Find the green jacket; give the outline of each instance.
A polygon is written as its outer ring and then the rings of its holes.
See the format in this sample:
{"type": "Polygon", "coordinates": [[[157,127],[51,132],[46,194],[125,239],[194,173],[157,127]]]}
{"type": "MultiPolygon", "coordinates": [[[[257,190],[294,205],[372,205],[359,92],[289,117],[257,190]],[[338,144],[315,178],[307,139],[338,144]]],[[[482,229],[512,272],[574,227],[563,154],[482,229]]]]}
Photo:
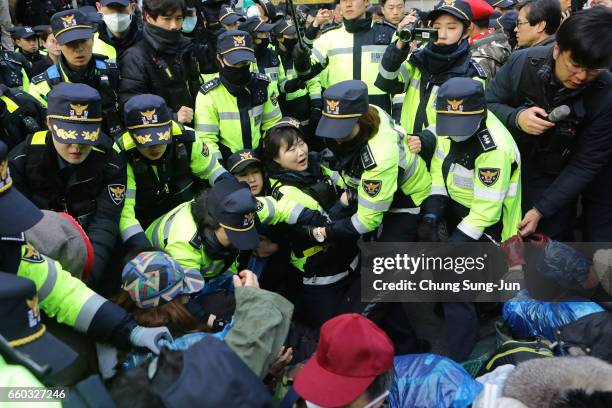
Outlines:
{"type": "Polygon", "coordinates": [[[444,196],[466,208],[469,212],[456,228],[474,240],[479,240],[484,230],[500,221],[503,223],[502,242],[517,233],[518,224],[521,220],[521,183],[520,156],[515,142],[510,133],[492,113],[488,112],[486,124],[488,132],[480,133],[461,143],[471,143],[474,147],[467,164],[462,153],[462,164],[458,164],[456,156],[449,154],[457,149],[457,143],[446,137],[437,136],[437,144],[431,164],[432,185],[431,196],[444,196]],[[448,169],[446,176],[444,169],[448,169]]]}
{"type": "MultiPolygon", "coordinates": [[[[191,132],[191,154],[189,167],[191,171],[191,175],[199,179],[207,180],[212,184],[222,174],[227,171],[220,165],[218,161],[212,158],[208,147],[203,141],[196,137],[193,137],[193,130],[189,128],[184,127],[173,121],[172,128],[172,135],[175,143],[178,143],[182,138],[185,132],[191,132]]],[[[122,210],[119,227],[122,239],[125,242],[138,234],[144,234],[144,230],[140,220],[136,218],[136,207],[151,206],[152,212],[155,212],[155,203],[147,203],[139,202],[138,189],[132,161],[128,156],[127,165],[127,186],[125,197],[124,206],[122,210]]],[[[114,146],[116,151],[123,152],[128,155],[137,148],[130,134],[127,131],[118,142],[114,146]]],[[[162,199],[173,194],[178,194],[181,192],[168,191],[168,194],[162,194],[158,199],[162,199]]],[[[153,171],[159,178],[159,171],[158,166],[150,165],[153,171]]],[[[156,218],[161,214],[158,212],[153,218],[156,218]]],[[[153,183],[159,183],[158,178],[153,183]]],[[[169,180],[167,184],[173,184],[169,180]]]]}
{"type": "Polygon", "coordinates": [[[228,90],[219,77],[214,78],[203,85],[197,95],[194,116],[196,134],[210,147],[213,158],[226,157],[239,150],[245,148],[255,149],[260,146],[263,134],[281,119],[282,115],[278,105],[277,96],[267,76],[259,73],[252,73],[252,78],[249,84],[249,101],[240,100],[228,90]],[[249,134],[243,130],[249,129],[249,134]]]}
{"type": "MultiPolygon", "coordinates": [[[[198,271],[206,278],[218,276],[226,267],[225,260],[217,260],[212,258],[206,253],[195,221],[192,216],[191,209],[192,201],[180,205],[173,210],[153,222],[146,230],[146,236],[155,247],[165,251],[178,261],[182,267],[198,271]]],[[[289,224],[298,223],[304,209],[303,205],[287,200],[281,203],[270,197],[255,197],[258,201],[257,216],[262,224],[275,224],[279,222],[285,222],[289,224]]],[[[235,261],[228,269],[235,274],[237,265],[235,261]]]]}

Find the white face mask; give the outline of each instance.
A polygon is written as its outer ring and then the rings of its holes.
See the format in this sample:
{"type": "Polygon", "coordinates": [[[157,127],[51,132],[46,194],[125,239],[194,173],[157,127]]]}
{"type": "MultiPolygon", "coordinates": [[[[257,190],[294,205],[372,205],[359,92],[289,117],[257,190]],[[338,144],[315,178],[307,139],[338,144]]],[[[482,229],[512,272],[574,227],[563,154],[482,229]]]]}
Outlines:
{"type": "Polygon", "coordinates": [[[111,32],[120,33],[126,30],[130,26],[131,20],[131,14],[119,13],[114,13],[108,14],[103,15],[103,19],[108,28],[111,32]]]}
{"type": "Polygon", "coordinates": [[[471,137],[471,135],[469,136],[449,136],[451,140],[455,141],[456,142],[461,142],[465,141],[471,137]]]}
{"type": "MultiPolygon", "coordinates": [[[[385,391],[385,392],[367,404],[367,405],[363,406],[363,408],[371,408],[375,406],[378,403],[382,401],[389,395],[389,391],[385,391]]],[[[307,408],[325,408],[308,401],[305,401],[307,408]]]]}
{"type": "Polygon", "coordinates": [[[191,33],[195,28],[197,24],[197,17],[195,16],[188,16],[183,19],[182,31],[185,33],[191,33]]]}

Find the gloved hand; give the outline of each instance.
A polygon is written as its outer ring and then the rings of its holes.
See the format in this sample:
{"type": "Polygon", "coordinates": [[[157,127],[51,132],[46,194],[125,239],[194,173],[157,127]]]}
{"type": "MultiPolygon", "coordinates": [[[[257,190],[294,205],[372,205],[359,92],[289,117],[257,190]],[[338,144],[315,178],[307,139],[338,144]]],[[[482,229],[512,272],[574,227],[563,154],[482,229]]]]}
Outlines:
{"type": "Polygon", "coordinates": [[[419,224],[417,231],[417,235],[419,242],[440,242],[438,234],[437,221],[436,217],[432,214],[426,214],[423,218],[419,224]]]}
{"type": "Polygon", "coordinates": [[[507,264],[509,268],[516,266],[525,264],[524,253],[524,243],[522,237],[519,235],[515,235],[510,238],[501,244],[500,249],[506,256],[507,264]]]}
{"type": "Polygon", "coordinates": [[[100,374],[104,380],[112,378],[116,373],[116,368],[118,364],[117,349],[113,346],[108,344],[100,343],[96,343],[97,356],[98,362],[98,367],[100,374]]]}
{"type": "Polygon", "coordinates": [[[136,347],[140,347],[147,348],[155,354],[158,355],[160,351],[158,344],[159,340],[165,338],[171,342],[173,339],[167,327],[164,326],[160,327],[151,328],[139,326],[135,327],[130,334],[129,339],[132,344],[136,347]]]}
{"type": "Polygon", "coordinates": [[[295,78],[285,82],[284,87],[285,94],[286,93],[292,93],[297,91],[297,90],[305,88],[306,84],[306,82],[299,78],[295,78]]]}
{"type": "Polygon", "coordinates": [[[544,249],[550,242],[551,241],[550,237],[542,233],[534,233],[525,238],[525,242],[535,246],[540,249],[544,249]]]}
{"type": "Polygon", "coordinates": [[[292,52],[293,57],[294,61],[294,67],[297,73],[308,73],[311,67],[310,60],[310,56],[311,52],[308,48],[303,46],[299,41],[298,44],[294,48],[292,52]]]}
{"type": "Polygon", "coordinates": [[[321,117],[322,116],[323,104],[322,100],[317,98],[311,101],[311,113],[309,119],[309,124],[314,128],[316,128],[321,117]]]}

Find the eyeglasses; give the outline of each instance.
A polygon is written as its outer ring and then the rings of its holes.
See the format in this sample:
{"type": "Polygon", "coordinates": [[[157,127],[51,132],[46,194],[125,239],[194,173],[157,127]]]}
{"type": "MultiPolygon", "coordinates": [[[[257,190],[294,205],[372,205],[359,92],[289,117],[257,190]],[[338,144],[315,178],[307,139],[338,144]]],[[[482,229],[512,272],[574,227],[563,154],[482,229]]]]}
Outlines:
{"type": "Polygon", "coordinates": [[[516,26],[519,27],[522,25],[527,24],[530,22],[528,21],[522,21],[518,20],[516,26]]]}
{"type": "MultiPolygon", "coordinates": [[[[578,65],[571,61],[571,60],[568,56],[564,55],[563,57],[564,61],[564,64],[568,71],[572,73],[572,74],[576,74],[584,71],[588,77],[594,77],[602,72],[607,69],[605,68],[591,69],[578,65]]],[[[566,54],[565,52],[561,54],[566,54]]]]}

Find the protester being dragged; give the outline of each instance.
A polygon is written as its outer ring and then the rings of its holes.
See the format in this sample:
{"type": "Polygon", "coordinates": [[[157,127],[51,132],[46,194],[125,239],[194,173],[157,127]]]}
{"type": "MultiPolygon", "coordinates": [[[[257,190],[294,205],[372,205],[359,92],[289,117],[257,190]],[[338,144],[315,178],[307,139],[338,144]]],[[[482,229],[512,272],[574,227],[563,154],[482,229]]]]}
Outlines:
{"type": "MultiPolygon", "coordinates": [[[[159,250],[140,253],[125,265],[122,276],[122,289],[116,300],[122,306],[133,314],[136,321],[146,327],[167,326],[173,335],[174,341],[161,341],[159,346],[183,351],[210,334],[226,342],[258,376],[264,375],[274,360],[288,331],[293,308],[290,303],[279,295],[259,289],[257,277],[250,270],[244,270],[233,277],[234,292],[209,294],[202,291],[206,285],[201,273],[184,269],[168,255],[159,250]]],[[[153,354],[131,353],[124,362],[124,368],[132,368],[153,359],[153,354]]]]}

